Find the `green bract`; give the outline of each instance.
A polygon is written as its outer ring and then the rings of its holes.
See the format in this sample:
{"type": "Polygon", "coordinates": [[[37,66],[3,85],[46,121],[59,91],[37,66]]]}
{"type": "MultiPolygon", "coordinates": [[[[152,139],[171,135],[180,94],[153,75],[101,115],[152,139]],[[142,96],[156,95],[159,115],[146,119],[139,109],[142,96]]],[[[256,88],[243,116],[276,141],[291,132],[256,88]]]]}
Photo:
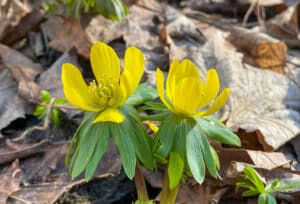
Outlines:
{"type": "Polygon", "coordinates": [[[151,150],[151,139],[144,129],[143,125],[135,109],[129,104],[139,104],[148,100],[153,100],[156,96],[154,89],[148,87],[144,84],[141,84],[124,105],[118,110],[126,117],[122,123],[105,122],[91,123],[97,115],[97,113],[90,112],[86,112],[83,120],[80,126],[77,130],[73,138],[65,161],[70,170],[71,175],[73,178],[79,176],[85,169],[85,177],[88,181],[92,177],[101,159],[107,148],[110,138],[112,138],[119,150],[121,157],[123,167],[126,174],[131,180],[134,176],[136,163],[136,157],[141,161],[144,166],[150,169],[155,168],[155,164],[151,150]],[[71,153],[70,155],[72,149],[72,157],[70,160],[71,153]]]}
{"type": "MultiPolygon", "coordinates": [[[[169,168],[173,168],[174,163],[179,166],[182,160],[184,164],[184,170],[188,175],[192,175],[198,183],[202,183],[205,176],[205,165],[210,173],[214,178],[218,176],[219,161],[216,153],[208,141],[208,137],[212,138],[225,144],[240,146],[240,142],[239,138],[217,119],[212,116],[207,116],[198,118],[184,117],[170,112],[166,116],[159,129],[153,143],[153,150],[155,158],[162,163],[167,163],[169,154],[170,154],[169,168]],[[175,162],[173,156],[170,155],[175,154],[178,161],[175,162]]],[[[180,178],[183,172],[179,176],[180,171],[179,169],[175,177],[169,174],[170,184],[171,188],[173,183],[178,183],[178,177],[180,178]]]]}

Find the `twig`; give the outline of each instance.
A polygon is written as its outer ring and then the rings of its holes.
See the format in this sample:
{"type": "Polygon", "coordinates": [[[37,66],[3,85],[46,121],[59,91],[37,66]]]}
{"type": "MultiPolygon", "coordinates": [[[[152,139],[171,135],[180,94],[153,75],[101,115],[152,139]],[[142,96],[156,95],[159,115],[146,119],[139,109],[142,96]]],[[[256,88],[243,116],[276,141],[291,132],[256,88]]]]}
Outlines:
{"type": "Polygon", "coordinates": [[[0,154],[0,165],[2,165],[10,162],[15,160],[17,158],[24,158],[35,154],[40,153],[44,151],[46,146],[47,146],[50,144],[48,140],[44,140],[36,144],[34,144],[28,147],[18,150],[6,153],[0,154]]]}
{"type": "Polygon", "coordinates": [[[55,98],[51,98],[51,100],[49,104],[47,105],[46,114],[46,118],[45,116],[44,122],[42,126],[37,125],[30,128],[25,131],[18,137],[13,139],[12,141],[17,142],[15,141],[19,141],[25,138],[27,134],[28,134],[35,130],[40,130],[42,131],[48,129],[50,118],[51,113],[50,115],[50,113],[53,106],[53,105],[55,98]]]}
{"type": "Polygon", "coordinates": [[[257,0],[255,0],[251,2],[251,4],[248,9],[243,19],[242,26],[245,27],[246,27],[247,22],[251,14],[255,8],[255,7],[257,4],[257,0]]]}
{"type": "Polygon", "coordinates": [[[31,204],[33,203],[24,199],[13,195],[9,195],[9,198],[15,199],[16,201],[26,204],[31,204]]]}

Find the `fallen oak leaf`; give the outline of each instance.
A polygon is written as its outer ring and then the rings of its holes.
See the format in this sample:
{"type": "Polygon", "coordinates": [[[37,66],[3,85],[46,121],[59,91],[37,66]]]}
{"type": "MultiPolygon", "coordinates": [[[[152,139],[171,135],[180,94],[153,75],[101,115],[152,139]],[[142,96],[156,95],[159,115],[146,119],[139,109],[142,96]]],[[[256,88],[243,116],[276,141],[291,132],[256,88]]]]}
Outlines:
{"type": "Polygon", "coordinates": [[[230,31],[230,35],[229,35],[228,39],[231,43],[237,47],[238,51],[243,52],[245,62],[249,64],[267,69],[270,69],[280,74],[284,74],[285,58],[287,51],[287,47],[285,43],[274,38],[266,34],[259,32],[237,27],[233,27],[230,31]]]}
{"type": "MultiPolygon", "coordinates": [[[[254,133],[254,137],[248,138],[249,142],[254,139],[258,141],[266,151],[273,151],[293,138],[300,132],[300,114],[296,110],[300,108],[300,91],[297,85],[287,77],[268,70],[258,69],[242,62],[242,57],[241,53],[237,53],[233,47],[225,40],[226,34],[218,32],[197,52],[189,53],[190,58],[200,67],[202,72],[206,72],[205,68],[216,67],[220,76],[221,87],[231,87],[231,94],[227,108],[223,113],[223,119],[226,115],[227,120],[226,125],[236,132],[240,129],[242,129],[249,133],[254,133]]],[[[297,80],[299,80],[300,74],[298,69],[297,80]]],[[[246,148],[245,142],[241,145],[246,148]]]]}

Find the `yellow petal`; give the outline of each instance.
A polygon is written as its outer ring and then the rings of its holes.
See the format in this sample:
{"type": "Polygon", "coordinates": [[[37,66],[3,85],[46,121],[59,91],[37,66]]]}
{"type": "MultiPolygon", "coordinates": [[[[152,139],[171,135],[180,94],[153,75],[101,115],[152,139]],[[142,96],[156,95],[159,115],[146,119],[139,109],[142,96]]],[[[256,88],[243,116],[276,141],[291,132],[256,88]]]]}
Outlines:
{"type": "Polygon", "coordinates": [[[87,86],[83,78],[81,73],[78,68],[71,64],[67,63],[64,63],[62,67],[62,81],[64,93],[65,96],[69,102],[69,103],[78,108],[84,110],[89,111],[93,111],[95,112],[100,110],[100,109],[95,103],[95,102],[90,94],[87,86]]]}
{"type": "Polygon", "coordinates": [[[156,84],[158,93],[162,102],[166,105],[169,110],[173,110],[173,109],[170,104],[166,101],[164,94],[164,75],[162,71],[158,68],[157,67],[156,74],[156,84]]]}
{"type": "Polygon", "coordinates": [[[166,92],[167,96],[171,102],[172,100],[173,102],[173,97],[176,84],[176,79],[178,76],[178,74],[175,74],[178,72],[179,68],[179,61],[175,59],[176,60],[173,60],[170,66],[170,67],[166,84],[166,92]]]}
{"type": "Polygon", "coordinates": [[[107,79],[113,79],[114,83],[119,81],[120,73],[120,62],[118,57],[114,50],[109,46],[102,42],[97,42],[92,46],[90,56],[91,64],[94,75],[98,82],[100,82],[104,77],[107,79]]]}
{"type": "Polygon", "coordinates": [[[124,60],[124,70],[120,78],[120,86],[123,93],[123,101],[124,101],[134,92],[140,81],[144,71],[144,56],[142,52],[138,49],[135,47],[130,47],[126,49],[124,60]]]}
{"type": "Polygon", "coordinates": [[[125,118],[123,114],[118,111],[120,110],[113,108],[107,108],[98,115],[93,121],[93,123],[102,122],[108,122],[121,123],[123,122],[125,118]]]}
{"type": "Polygon", "coordinates": [[[187,114],[191,114],[195,112],[198,108],[198,104],[200,103],[200,97],[195,93],[200,93],[201,87],[199,81],[199,79],[194,77],[186,77],[179,82],[176,87],[176,95],[174,95],[174,99],[173,103],[175,111],[187,114]]]}
{"type": "Polygon", "coordinates": [[[179,64],[180,63],[176,60],[173,61],[170,67],[169,73],[167,81],[167,95],[171,102],[173,103],[174,97],[175,96],[177,92],[176,87],[179,82],[183,79],[187,77],[193,77],[198,78],[199,82],[201,82],[200,77],[200,75],[198,69],[189,59],[185,59],[179,64]]]}
{"type": "Polygon", "coordinates": [[[200,104],[198,108],[201,108],[207,105],[216,97],[218,93],[220,88],[220,84],[218,75],[216,70],[215,69],[211,69],[207,71],[206,79],[203,92],[203,96],[200,104]]]}
{"type": "Polygon", "coordinates": [[[226,103],[230,94],[230,90],[229,88],[225,88],[221,94],[216,98],[215,102],[211,105],[209,109],[205,111],[196,113],[197,114],[193,114],[193,117],[198,117],[206,115],[210,115],[214,113],[223,107],[226,103]]]}

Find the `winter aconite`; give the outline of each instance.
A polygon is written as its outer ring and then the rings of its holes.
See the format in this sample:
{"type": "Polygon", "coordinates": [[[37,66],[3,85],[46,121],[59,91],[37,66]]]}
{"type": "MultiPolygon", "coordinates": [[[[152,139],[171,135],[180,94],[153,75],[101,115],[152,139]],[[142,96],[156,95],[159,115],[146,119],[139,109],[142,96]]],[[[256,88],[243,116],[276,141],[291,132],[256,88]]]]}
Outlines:
{"type": "Polygon", "coordinates": [[[197,68],[191,61],[186,59],[180,63],[176,60],[173,61],[170,67],[169,73],[166,84],[166,95],[164,92],[164,76],[160,69],[157,69],[156,76],[156,83],[158,92],[162,102],[166,105],[168,109],[175,113],[185,115],[185,116],[196,117],[207,115],[211,115],[222,107],[226,103],[228,98],[230,94],[230,88],[225,88],[221,94],[217,97],[220,88],[220,84],[218,75],[215,69],[208,70],[205,83],[201,80],[199,72],[197,68]],[[206,110],[201,109],[205,107],[214,100],[213,104],[206,110]]]}
{"type": "Polygon", "coordinates": [[[124,69],[122,74],[120,74],[120,62],[114,50],[109,46],[102,42],[96,42],[91,49],[90,58],[93,72],[95,76],[96,80],[92,81],[89,85],[86,84],[78,68],[69,63],[64,64],[62,68],[62,80],[64,93],[68,101],[74,106],[85,111],[98,112],[97,116],[93,121],[93,123],[104,121],[109,121],[117,123],[120,123],[124,121],[124,116],[118,109],[135,90],[140,82],[144,69],[144,56],[142,52],[135,47],[130,47],[126,49],[124,60],[124,69]]]}

